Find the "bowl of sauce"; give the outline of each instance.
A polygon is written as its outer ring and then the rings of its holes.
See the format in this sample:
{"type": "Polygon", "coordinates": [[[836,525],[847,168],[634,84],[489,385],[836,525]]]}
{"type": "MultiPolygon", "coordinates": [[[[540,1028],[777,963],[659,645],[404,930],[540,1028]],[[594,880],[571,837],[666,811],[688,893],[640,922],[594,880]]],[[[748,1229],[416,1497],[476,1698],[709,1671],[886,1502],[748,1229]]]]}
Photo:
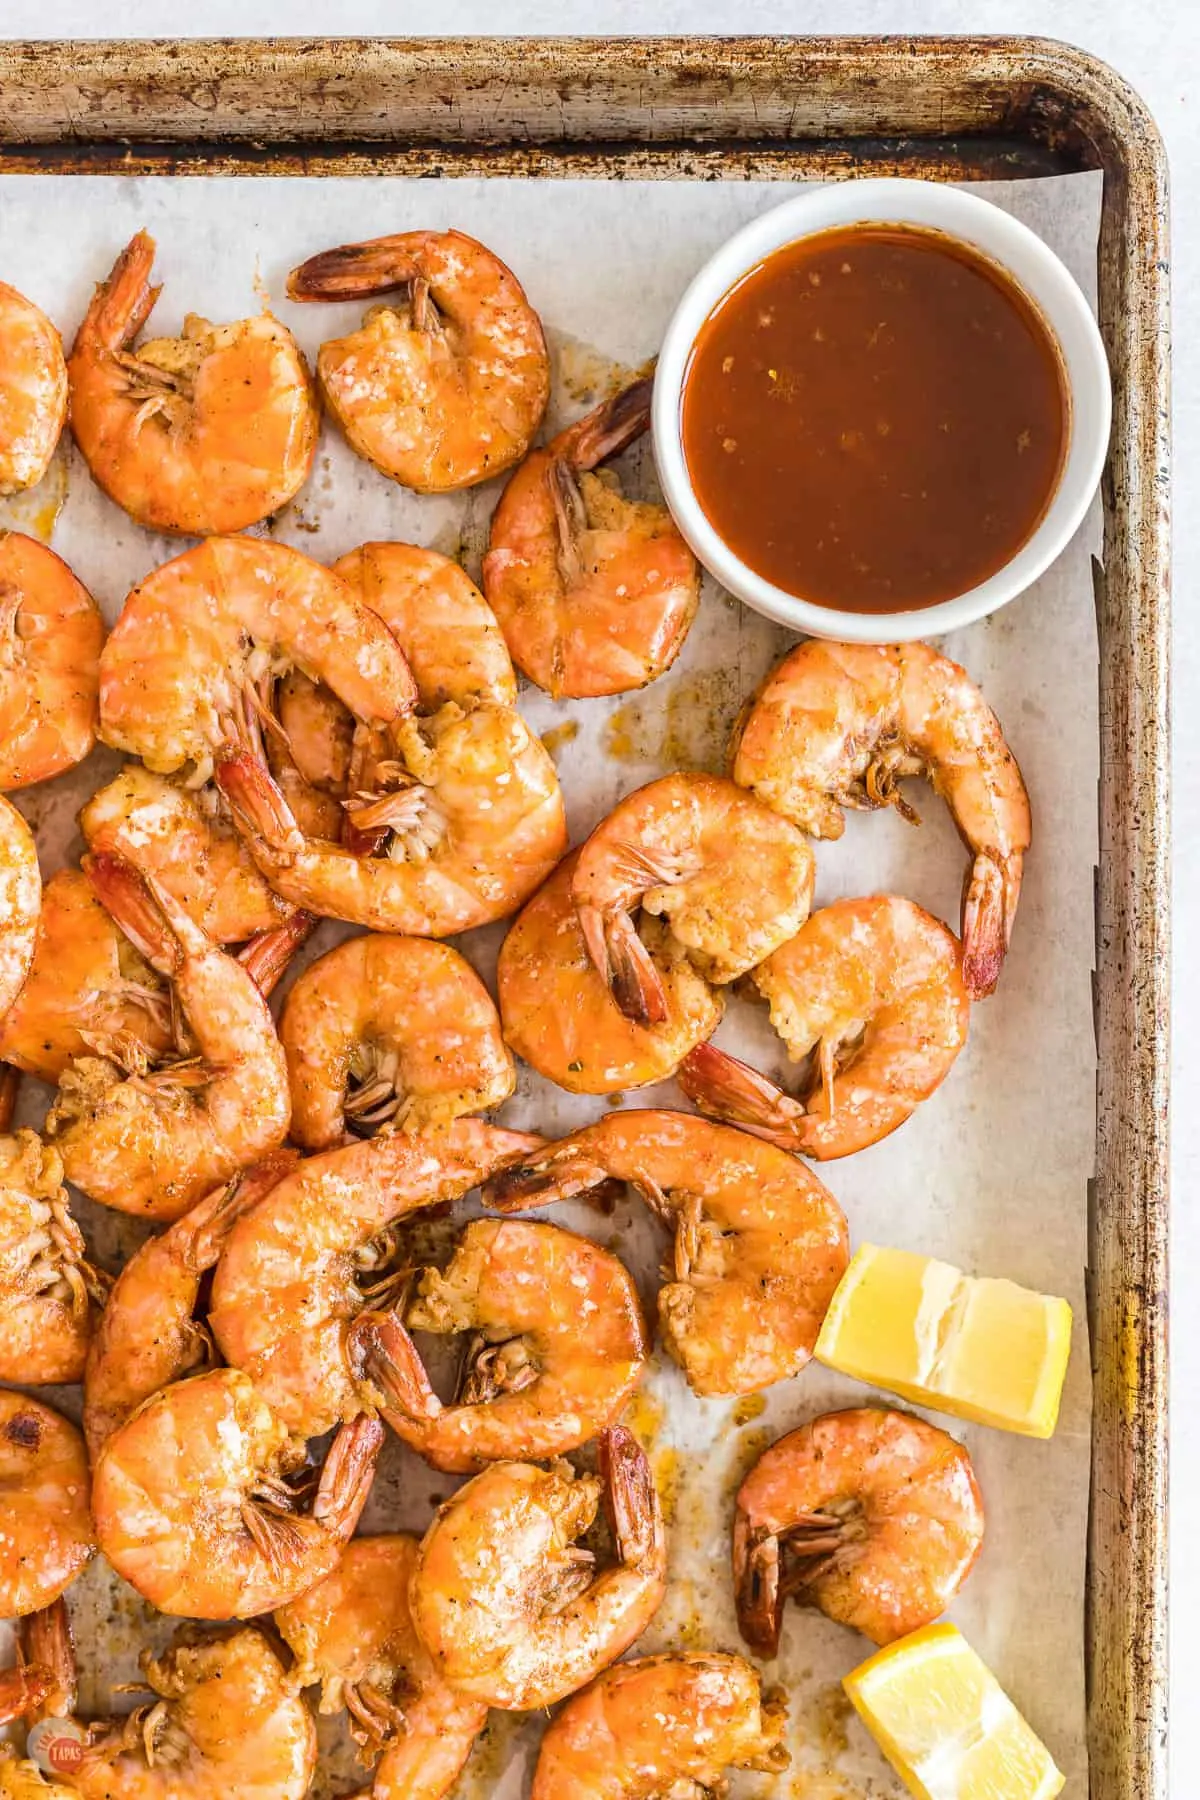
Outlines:
{"type": "Polygon", "coordinates": [[[1064,265],[1035,234],[985,199],[933,183],[870,179],[810,190],[752,222],[721,248],[691,283],[668,327],[656,373],[653,418],[656,459],[667,502],[696,555],[726,587],[756,609],[795,629],[830,638],[883,642],[936,634],[978,619],[1024,591],[1062,551],[1084,517],[1100,479],[1110,430],[1111,390],[1102,340],[1087,301],[1064,265]]]}

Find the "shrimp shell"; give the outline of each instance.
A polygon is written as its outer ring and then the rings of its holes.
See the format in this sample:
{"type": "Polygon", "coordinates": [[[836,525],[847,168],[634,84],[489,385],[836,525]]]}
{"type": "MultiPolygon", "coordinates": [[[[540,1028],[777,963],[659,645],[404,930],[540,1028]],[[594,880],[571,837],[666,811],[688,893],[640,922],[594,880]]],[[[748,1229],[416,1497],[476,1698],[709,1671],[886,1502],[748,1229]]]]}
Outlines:
{"type": "Polygon", "coordinates": [[[93,748],[97,729],[99,664],[105,629],[93,598],[64,561],[46,546],[23,534],[3,531],[0,535],[0,789],[11,790],[52,778],[80,762],[93,748]]]}
{"type": "Polygon", "coordinates": [[[453,231],[408,231],[318,253],[290,273],[288,297],[298,301],[344,300],[403,291],[400,302],[371,308],[358,331],[320,346],[318,375],[327,405],[354,450],[392,478],[422,494],[460,490],[501,474],[524,457],[549,397],[549,363],[541,325],[516,277],[497,256],[466,234],[453,231]]]}
{"type": "Polygon", "coordinates": [[[42,896],[41,878],[35,841],[26,821],[11,803],[0,795],[0,1021],[18,998],[33,961],[42,896]]]}
{"type": "Polygon", "coordinates": [[[543,1736],[529,1800],[657,1800],[666,1795],[688,1796],[725,1792],[724,1773],[730,1766],[776,1773],[790,1761],[781,1741],[786,1725],[786,1699],[782,1688],[761,1694],[758,1673],[740,1657],[713,1653],[634,1658],[606,1671],[563,1706],[543,1736]]]}
{"type": "Polygon", "coordinates": [[[879,1406],[823,1414],[768,1447],[743,1482],[737,1497],[733,1541],[734,1584],[742,1634],[756,1654],[769,1659],[777,1656],[785,1598],[790,1594],[884,1645],[938,1618],[972,1569],[983,1543],[983,1504],[968,1453],[950,1434],[910,1414],[879,1406]]]}
{"type": "Polygon", "coordinates": [[[148,530],[190,537],[239,531],[269,516],[293,497],[308,477],[317,445],[320,415],[306,362],[289,330],[268,314],[215,327],[196,315],[186,317],[182,337],[135,343],[162,290],[150,285],[156,243],[142,230],[128,244],[96,292],[75,339],[68,366],[72,431],[94,479],[117,505],[148,530]]]}
{"type": "Polygon", "coordinates": [[[68,392],[66,364],[60,334],[42,310],[11,286],[0,281],[0,494],[9,495],[37,485],[45,474],[58,443],[66,417],[68,392]]]}
{"type": "Polygon", "coordinates": [[[77,1429],[53,1409],[20,1393],[0,1388],[0,1616],[11,1618],[44,1609],[63,1593],[92,1556],[96,1545],[90,1509],[88,1464],[83,1438],[77,1429]]]}

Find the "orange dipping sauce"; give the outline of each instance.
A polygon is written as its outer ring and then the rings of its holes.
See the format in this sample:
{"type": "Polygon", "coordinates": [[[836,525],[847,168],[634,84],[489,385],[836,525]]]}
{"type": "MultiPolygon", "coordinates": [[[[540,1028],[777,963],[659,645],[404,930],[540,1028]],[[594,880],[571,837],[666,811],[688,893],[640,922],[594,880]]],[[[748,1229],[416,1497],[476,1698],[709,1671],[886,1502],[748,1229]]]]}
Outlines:
{"type": "Polygon", "coordinates": [[[1033,304],[1005,273],[964,244],[924,228],[865,223],[816,234],[773,254],[730,290],[704,324],[690,357],[682,397],[682,447],[696,498],[717,533],[749,568],[792,596],[843,610],[883,613],[927,607],[964,593],[1002,568],[1035,531],[1057,488],[1069,443],[1069,398],[1057,345],[1033,304]]]}

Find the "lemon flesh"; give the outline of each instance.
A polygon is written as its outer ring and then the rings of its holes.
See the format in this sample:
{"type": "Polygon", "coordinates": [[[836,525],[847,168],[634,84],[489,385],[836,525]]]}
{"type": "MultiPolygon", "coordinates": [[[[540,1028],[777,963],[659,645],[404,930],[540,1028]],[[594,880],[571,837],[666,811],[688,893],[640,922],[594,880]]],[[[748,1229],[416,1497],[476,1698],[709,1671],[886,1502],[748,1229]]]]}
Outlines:
{"type": "Polygon", "coordinates": [[[918,1800],[1053,1800],[1066,1781],[1047,1749],[955,1626],[943,1622],[920,1630],[880,1650],[843,1680],[845,1691],[888,1760],[918,1800]]]}
{"type": "Polygon", "coordinates": [[[1039,1438],[1050,1438],[1055,1428],[1070,1349],[1072,1314],[1067,1302],[1000,1279],[969,1277],[949,1264],[904,1251],[864,1245],[855,1254],[833,1298],[816,1344],[815,1356],[831,1368],[889,1390],[913,1402],[960,1417],[1039,1438]]]}

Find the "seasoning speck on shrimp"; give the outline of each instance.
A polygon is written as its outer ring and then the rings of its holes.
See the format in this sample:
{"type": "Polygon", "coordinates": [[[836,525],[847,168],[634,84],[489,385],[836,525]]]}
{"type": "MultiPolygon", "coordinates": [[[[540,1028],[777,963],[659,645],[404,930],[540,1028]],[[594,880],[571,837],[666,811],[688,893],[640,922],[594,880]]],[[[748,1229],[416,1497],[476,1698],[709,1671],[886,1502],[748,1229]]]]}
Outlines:
{"type": "Polygon", "coordinates": [[[795,936],[752,972],[750,979],[769,1003],[771,1018],[793,1061],[812,1065],[801,1099],[793,1098],[755,1070],[710,1044],[697,1047],[680,1067],[680,1086],[700,1109],[794,1151],[822,1160],[848,1155],[893,1132],[942,1083],[966,1040],[970,1003],[962,977],[960,944],[944,925],[910,901],[892,896],[840,900],[814,913],[795,936]]]}
{"type": "Polygon", "coordinates": [[[361,1382],[349,1356],[348,1333],[359,1313],[398,1298],[409,1272],[396,1231],[403,1220],[419,1209],[461,1197],[507,1160],[527,1154],[542,1140],[461,1117],[437,1131],[385,1134],[307,1159],[249,1214],[236,1222],[215,1272],[209,1322],[224,1356],[252,1378],[257,1389],[293,1432],[310,1438],[374,1405],[371,1393],[361,1382]]]}
{"type": "Polygon", "coordinates": [[[614,475],[592,471],[636,439],[648,426],[652,383],[648,378],[626,388],[531,454],[511,479],[493,516],[483,575],[485,593],[500,622],[513,657],[524,674],[556,698],[605,696],[642,688],[669,668],[685,641],[699,603],[700,577],[697,562],[664,506],[625,498],[614,475]]]}
{"type": "Polygon", "coordinates": [[[748,715],[733,754],[733,777],[812,836],[837,839],[844,829],[843,808],[873,809],[894,804],[910,821],[916,817],[898,789],[903,777],[925,776],[944,799],[972,857],[962,907],[963,974],[971,999],[983,998],[995,989],[1011,936],[1031,832],[1030,802],[1017,762],[979,688],[960,667],[924,644],[852,645],[809,640],[795,647],[767,679],[748,715]]]}
{"type": "Polygon", "coordinates": [[[195,1040],[197,1055],[148,1075],[125,1076],[120,1067],[100,1057],[82,1057],[64,1072],[46,1127],[62,1157],[67,1176],[89,1196],[119,1210],[165,1219],[177,1218],[208,1191],[283,1143],[290,1119],[286,1063],[269,1010],[254,979],[237,961],[214,947],[176,903],[115,856],[89,857],[87,874],[109,910],[149,962],[173,982],[175,998],[195,1040]]]}
{"type": "Polygon", "coordinates": [[[812,853],[800,831],[721,777],[679,773],[656,780],[620,801],[582,847],[572,878],[572,896],[590,956],[624,1015],[646,1025],[663,1023],[668,1007],[657,969],[636,927],[637,909],[660,916],[707,981],[726,985],[761,961],[796,931],[808,915],[815,873],[812,853]]]}
{"type": "Polygon", "coordinates": [[[446,1270],[426,1269],[417,1279],[415,1300],[391,1313],[364,1313],[350,1329],[351,1353],[379,1394],[380,1412],[394,1430],[436,1468],[471,1473],[487,1461],[550,1457],[578,1448],[617,1419],[638,1383],[649,1352],[649,1341],[634,1280],[619,1260],[589,1240],[550,1224],[481,1218],[467,1225],[446,1270]],[[438,1400],[407,1331],[472,1334],[455,1403],[438,1400]]]}
{"type": "MultiPolygon", "coordinates": [[[[212,1637],[186,1625],[160,1657],[144,1649],[139,1659],[144,1687],[152,1698],[125,1716],[79,1723],[84,1733],[82,1755],[47,1781],[34,1762],[18,1762],[7,1745],[0,1755],[0,1796],[5,1800],[229,1800],[304,1800],[317,1764],[317,1738],[312,1717],[272,1643],[254,1626],[212,1637]]],[[[57,1718],[74,1714],[75,1662],[68,1624],[61,1604],[37,1620],[38,1632],[26,1631],[27,1670],[39,1669],[67,1701],[54,1703],[57,1718]]],[[[0,1706],[8,1717],[31,1711],[17,1684],[7,1675],[0,1677],[0,1706]]]]}
{"type": "Polygon", "coordinates": [[[341,1427],[328,1451],[309,1512],[300,1509],[309,1464],[303,1443],[292,1438],[243,1373],[226,1367],[178,1381],[152,1395],[107,1438],[93,1472],[92,1505],[98,1543],[115,1570],[160,1612],[221,1621],[253,1616],[287,1603],[330,1572],[353,1534],[370,1489],[384,1428],[364,1415],[341,1427]]]}
{"type": "Polygon", "coordinates": [[[0,1616],[8,1618],[29,1614],[50,1605],[71,1583],[93,1554],[95,1541],[89,1504],[89,1472],[84,1440],[76,1427],[46,1405],[11,1390],[0,1389],[0,1616]]]}
{"type": "Polygon", "coordinates": [[[0,532],[0,789],[11,790],[52,778],[80,762],[92,749],[96,735],[99,656],[105,634],[95,601],[64,561],[46,546],[18,532],[0,532]]]}
{"type": "Polygon", "coordinates": [[[832,1195],[794,1157],[750,1135],[675,1111],[616,1112],[499,1173],[485,1187],[485,1199],[507,1212],[564,1200],[615,1179],[631,1184],[675,1234],[657,1304],[664,1342],[697,1394],[746,1394],[798,1373],[810,1360],[823,1317],[848,1261],[847,1223],[832,1195]]]}
{"type": "Polygon", "coordinates": [[[251,1169],[213,1191],[159,1235],[148,1239],[124,1266],[110,1294],[89,1349],[84,1377],[83,1427],[93,1464],[111,1435],[149,1396],[196,1371],[214,1358],[211,1336],[196,1315],[202,1277],[214,1266],[236,1220],[260,1202],[298,1163],[296,1151],[280,1148],[251,1169]]]}
{"type": "Polygon", "coordinates": [[[68,387],[66,364],[59,332],[40,308],[6,283],[0,282],[0,495],[10,495],[36,485],[45,474],[58,443],[66,416],[68,387]]]}
{"type": "Polygon", "coordinates": [[[635,1658],[607,1670],[563,1706],[543,1735],[531,1791],[531,1800],[658,1800],[668,1795],[685,1799],[726,1792],[725,1773],[731,1767],[775,1773],[788,1766],[789,1757],[782,1741],[788,1715],[782,1688],[762,1693],[757,1672],[740,1657],[713,1652],[635,1658]]]}
{"type": "Polygon", "coordinates": [[[909,1414],[880,1406],[824,1414],[773,1443],[746,1477],[738,1493],[733,1536],[733,1574],[741,1634],[757,1655],[773,1659],[778,1653],[784,1603],[789,1594],[884,1645],[929,1623],[941,1615],[973,1567],[983,1541],[983,1504],[966,1449],[943,1430],[909,1414]]]}
{"type": "Polygon", "coordinates": [[[41,876],[35,841],[26,821],[11,803],[0,795],[0,1022],[18,997],[33,962],[42,896],[41,876]]]}
{"type": "Polygon", "coordinates": [[[521,461],[541,420],[549,394],[549,363],[541,325],[515,276],[496,255],[464,233],[408,231],[318,253],[290,273],[287,295],[294,301],[350,300],[388,294],[397,298],[369,309],[359,330],[321,345],[317,372],[327,404],[354,450],[391,478],[423,494],[455,491],[494,477],[521,461]]]}
{"type": "Polygon", "coordinates": [[[579,854],[566,857],[513,923],[502,946],[497,967],[497,988],[505,1038],[513,1050],[536,1070],[571,1093],[603,1094],[635,1089],[671,1075],[687,1054],[714,1031],[724,1011],[722,995],[693,967],[687,952],[660,919],[644,915],[636,927],[664,995],[665,1017],[655,1025],[644,1025],[626,1017],[613,1003],[610,990],[590,958],[570,892],[579,854]]]}
{"type": "Polygon", "coordinates": [[[487,1706],[457,1693],[437,1673],[413,1626],[408,1596],[419,1540],[406,1534],[354,1538],[333,1573],[274,1615],[274,1624],[297,1659],[293,1680],[305,1686],[321,1683],[321,1713],[346,1712],[363,1761],[376,1761],[371,1785],[358,1800],[442,1800],[454,1785],[487,1718],[487,1706]]]}
{"type": "Polygon", "coordinates": [[[291,988],[280,1021],[280,1035],[287,1061],[292,1101],[292,1137],[306,1149],[331,1149],[351,1130],[361,1133],[386,1124],[412,1131],[498,1106],[514,1091],[516,1069],[502,1038],[499,1019],[487,990],[463,957],[448,946],[425,939],[366,934],[341,944],[310,965],[291,988]]]}
{"type": "Polygon", "coordinates": [[[107,1281],[88,1262],[82,1233],[70,1210],[60,1156],[31,1129],[0,1137],[0,1380],[30,1385],[78,1382],[107,1290],[107,1281]]]}
{"type": "Polygon", "coordinates": [[[209,777],[216,753],[252,737],[257,720],[273,726],[273,685],[293,667],[329,687],[355,718],[370,726],[392,724],[412,708],[416,692],[403,654],[385,624],[331,571],[286,544],[246,537],[215,537],[156,568],[132,591],[105,646],[100,665],[100,733],[105,742],[140,758],[155,772],[167,775],[186,768],[195,786],[209,777]]]}
{"type": "Polygon", "coordinates": [[[599,1476],[575,1476],[569,1466],[507,1462],[490,1465],[441,1506],[422,1541],[409,1593],[414,1623],[439,1672],[456,1690],[507,1711],[546,1707],[576,1690],[624,1653],[648,1625],[665,1593],[666,1539],[658,1498],[645,1454],[630,1433],[617,1425],[601,1434],[599,1476]],[[603,1495],[615,1542],[617,1562],[604,1568],[575,1542],[592,1524],[603,1495]]]}
{"type": "Polygon", "coordinates": [[[94,478],[114,502],[148,530],[186,536],[238,532],[275,512],[295,495],[309,475],[320,427],[317,400],[307,365],[291,333],[268,313],[216,327],[194,313],[186,316],[181,337],[136,341],[162,290],[150,284],[156,243],[141,230],[122,252],[105,282],[99,285],[78,332],[69,361],[71,429],[94,478]]]}

